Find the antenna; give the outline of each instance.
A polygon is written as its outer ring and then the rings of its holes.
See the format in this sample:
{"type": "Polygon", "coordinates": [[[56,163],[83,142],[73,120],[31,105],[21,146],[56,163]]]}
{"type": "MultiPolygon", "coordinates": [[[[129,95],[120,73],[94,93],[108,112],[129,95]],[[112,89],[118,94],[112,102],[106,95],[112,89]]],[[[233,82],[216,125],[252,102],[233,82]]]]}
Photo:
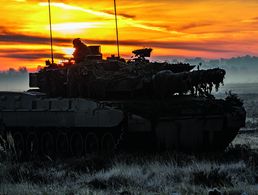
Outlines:
{"type": "Polygon", "coordinates": [[[117,17],[116,4],[116,0],[114,0],[114,10],[115,16],[116,30],[116,39],[117,49],[118,57],[120,57],[119,46],[118,30],[118,24],[117,17]]]}
{"type": "Polygon", "coordinates": [[[50,31],[50,35],[51,49],[51,59],[52,65],[54,63],[54,59],[53,48],[53,41],[52,32],[52,28],[51,13],[51,9],[50,0],[48,0],[49,14],[49,19],[50,31]]]}

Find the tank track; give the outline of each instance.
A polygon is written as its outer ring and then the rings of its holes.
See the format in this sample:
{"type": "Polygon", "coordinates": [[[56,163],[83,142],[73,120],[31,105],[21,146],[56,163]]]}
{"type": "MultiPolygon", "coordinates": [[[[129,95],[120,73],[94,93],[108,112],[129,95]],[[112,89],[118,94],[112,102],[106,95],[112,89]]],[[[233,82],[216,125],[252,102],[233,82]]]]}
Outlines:
{"type": "Polygon", "coordinates": [[[0,127],[0,143],[4,148],[8,147],[13,153],[16,159],[23,160],[30,160],[38,158],[45,158],[52,159],[76,157],[102,156],[106,157],[110,157],[116,152],[121,150],[120,146],[121,146],[124,138],[124,134],[126,130],[126,126],[124,122],[116,127],[110,128],[89,128],[85,129],[81,128],[58,128],[60,129],[52,128],[54,129],[46,128],[39,129],[31,128],[7,128],[2,124],[0,127]]]}

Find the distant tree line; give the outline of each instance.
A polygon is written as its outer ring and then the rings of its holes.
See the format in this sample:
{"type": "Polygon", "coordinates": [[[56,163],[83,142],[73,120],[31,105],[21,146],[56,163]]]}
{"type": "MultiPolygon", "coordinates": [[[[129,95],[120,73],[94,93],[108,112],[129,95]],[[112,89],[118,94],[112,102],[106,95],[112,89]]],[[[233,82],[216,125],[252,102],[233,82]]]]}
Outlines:
{"type": "Polygon", "coordinates": [[[202,69],[215,68],[217,67],[225,69],[227,73],[226,76],[226,81],[229,82],[242,83],[249,82],[253,82],[257,83],[258,81],[258,76],[257,78],[258,70],[258,57],[254,56],[247,55],[245,56],[237,57],[233,57],[229,59],[223,59],[225,58],[217,59],[213,59],[209,60],[198,57],[197,58],[185,59],[184,60],[190,64],[199,65],[201,70],[202,69]]]}
{"type": "Polygon", "coordinates": [[[245,56],[238,57],[234,57],[227,59],[222,58],[220,59],[216,59],[206,60],[202,58],[198,57],[194,58],[186,58],[185,61],[191,64],[197,64],[195,65],[202,64],[203,68],[218,67],[224,68],[228,70],[238,71],[252,69],[257,69],[258,71],[258,58],[257,56],[253,56],[247,55],[245,56]]]}
{"type": "Polygon", "coordinates": [[[20,91],[27,90],[28,88],[28,78],[29,76],[28,71],[26,67],[21,67],[17,69],[11,68],[5,71],[0,71],[0,91],[10,91],[8,90],[15,91],[20,91]]]}
{"type": "Polygon", "coordinates": [[[27,75],[28,71],[26,67],[19,67],[18,69],[10,68],[9,69],[4,71],[0,71],[0,74],[12,74],[10,75],[15,74],[22,74],[26,73],[27,75]]]}

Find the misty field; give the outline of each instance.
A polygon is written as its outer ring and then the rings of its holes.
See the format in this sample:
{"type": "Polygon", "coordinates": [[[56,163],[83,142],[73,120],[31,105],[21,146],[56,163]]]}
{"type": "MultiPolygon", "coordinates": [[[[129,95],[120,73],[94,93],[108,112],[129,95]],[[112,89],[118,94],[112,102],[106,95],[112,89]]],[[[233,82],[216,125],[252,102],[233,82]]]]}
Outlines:
{"type": "Polygon", "coordinates": [[[249,133],[247,134],[239,134],[232,144],[228,148],[224,153],[216,154],[195,154],[172,153],[136,155],[137,154],[119,154],[111,159],[93,158],[95,157],[78,159],[56,160],[46,159],[27,162],[17,162],[2,158],[0,165],[0,194],[210,194],[216,190],[224,194],[258,194],[258,133],[249,133]]]}

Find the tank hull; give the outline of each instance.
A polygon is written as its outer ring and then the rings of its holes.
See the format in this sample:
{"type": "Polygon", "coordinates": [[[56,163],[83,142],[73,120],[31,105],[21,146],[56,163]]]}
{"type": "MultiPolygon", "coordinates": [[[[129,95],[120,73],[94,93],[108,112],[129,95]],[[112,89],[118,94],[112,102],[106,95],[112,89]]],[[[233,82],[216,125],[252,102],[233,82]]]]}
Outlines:
{"type": "Polygon", "coordinates": [[[111,151],[119,150],[148,151],[163,151],[167,150],[172,151],[209,151],[224,150],[237,134],[239,130],[245,123],[245,109],[241,106],[235,106],[223,100],[212,100],[200,97],[186,96],[178,96],[165,100],[145,100],[141,99],[132,101],[129,100],[97,102],[93,100],[77,98],[50,98],[42,96],[34,96],[29,94],[15,93],[1,93],[1,107],[0,112],[1,130],[6,133],[11,132],[17,145],[16,149],[21,150],[21,153],[31,156],[31,145],[34,145],[34,153],[41,154],[47,154],[53,156],[64,153],[67,155],[74,155],[79,156],[91,153],[102,154],[109,146],[111,151]]]}
{"type": "Polygon", "coordinates": [[[161,120],[157,126],[156,130],[156,134],[158,142],[157,148],[161,150],[167,149],[165,150],[195,151],[223,151],[235,137],[238,133],[240,126],[233,128],[229,128],[225,123],[226,118],[222,116],[214,116],[210,116],[202,117],[186,117],[175,119],[172,121],[167,119],[165,120],[161,120]]]}
{"type": "Polygon", "coordinates": [[[245,127],[246,110],[241,106],[232,106],[231,103],[221,100],[209,100],[198,97],[186,96],[179,96],[168,100],[157,101],[153,100],[150,101],[142,100],[130,102],[131,101],[122,102],[123,108],[125,109],[128,116],[128,127],[127,136],[125,139],[129,149],[132,148],[139,151],[146,150],[162,151],[166,150],[171,151],[185,151],[189,152],[198,151],[223,151],[231,143],[238,133],[241,127],[245,127]]]}

